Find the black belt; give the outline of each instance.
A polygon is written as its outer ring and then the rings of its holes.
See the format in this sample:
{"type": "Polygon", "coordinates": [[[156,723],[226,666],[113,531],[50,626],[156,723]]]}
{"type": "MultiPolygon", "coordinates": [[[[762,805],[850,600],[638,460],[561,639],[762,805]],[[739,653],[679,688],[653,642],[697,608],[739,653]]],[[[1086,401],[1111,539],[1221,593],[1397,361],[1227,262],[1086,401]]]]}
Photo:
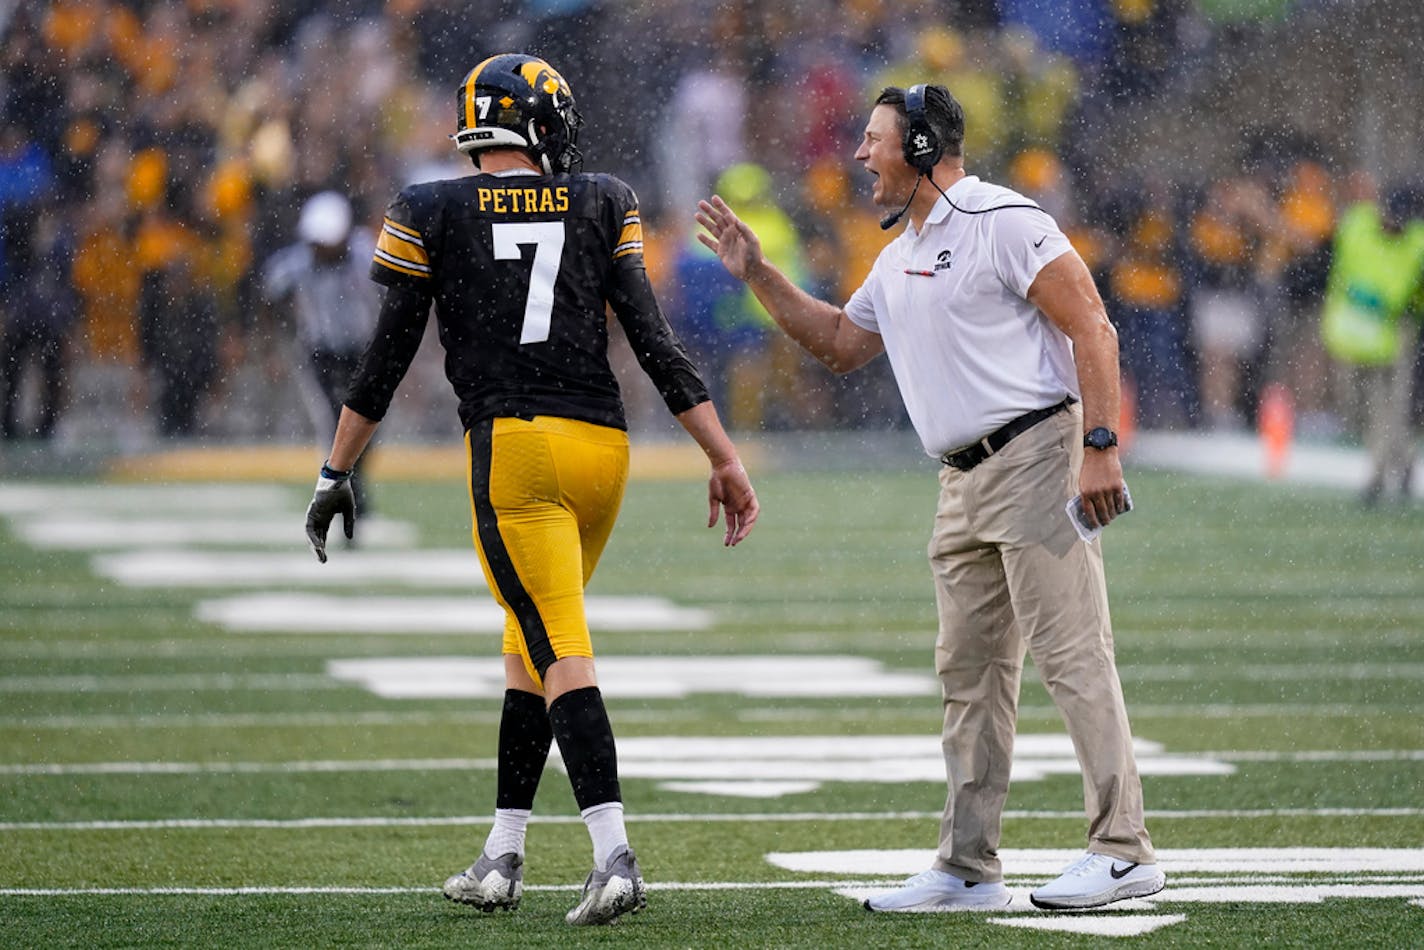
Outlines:
{"type": "Polygon", "coordinates": [[[1078,400],[1069,395],[1061,402],[1051,406],[1026,413],[1010,421],[975,444],[955,452],[947,453],[941,457],[941,463],[960,471],[969,471],[1000,450],[1016,437],[1042,421],[1067,409],[1078,400]]]}

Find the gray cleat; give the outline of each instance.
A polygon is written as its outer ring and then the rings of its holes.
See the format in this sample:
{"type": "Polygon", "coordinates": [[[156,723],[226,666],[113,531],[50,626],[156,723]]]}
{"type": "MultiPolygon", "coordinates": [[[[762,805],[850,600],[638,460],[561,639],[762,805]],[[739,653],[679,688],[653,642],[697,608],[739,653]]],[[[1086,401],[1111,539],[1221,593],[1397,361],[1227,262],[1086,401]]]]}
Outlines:
{"type": "Polygon", "coordinates": [[[499,909],[516,910],[522,897],[523,860],[520,855],[510,852],[492,859],[482,853],[471,867],[447,879],[443,889],[444,896],[450,900],[474,906],[487,913],[499,909]]]}
{"type": "Polygon", "coordinates": [[[637,913],[646,906],[646,888],[634,852],[628,847],[613,854],[606,871],[593,870],[585,882],[580,903],[566,915],[566,922],[573,925],[598,925],[614,923],[623,913],[637,913]]]}

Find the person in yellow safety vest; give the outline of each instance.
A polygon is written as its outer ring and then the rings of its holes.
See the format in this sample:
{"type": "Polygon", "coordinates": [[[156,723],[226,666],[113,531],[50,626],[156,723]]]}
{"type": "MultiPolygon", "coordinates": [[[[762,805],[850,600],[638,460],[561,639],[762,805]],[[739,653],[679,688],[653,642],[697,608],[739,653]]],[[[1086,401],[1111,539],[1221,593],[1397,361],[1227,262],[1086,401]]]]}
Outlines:
{"type": "Polygon", "coordinates": [[[1333,260],[1322,313],[1321,334],[1327,353],[1342,366],[1342,407],[1365,437],[1373,468],[1362,499],[1367,505],[1377,503],[1386,491],[1396,487],[1401,497],[1409,497],[1415,453],[1409,414],[1421,292],[1424,287],[1424,227],[1418,195],[1410,189],[1394,188],[1382,208],[1374,202],[1360,202],[1343,213],[1334,237],[1333,260]]]}
{"type": "MultiPolygon", "coordinates": [[[[706,369],[725,386],[725,404],[732,429],[754,429],[772,421],[765,418],[767,407],[786,406],[797,398],[794,384],[801,361],[799,350],[781,334],[772,332],[776,324],[748,287],[735,283],[715,303],[716,352],[706,369]]],[[[761,236],[765,256],[785,272],[793,283],[803,287],[806,277],[802,239],[789,215],[777,204],[772,177],[762,166],[744,161],[725,168],[715,183],[715,191],[739,209],[740,214],[761,236]]],[[[716,261],[695,239],[691,243],[697,255],[716,261]]]]}

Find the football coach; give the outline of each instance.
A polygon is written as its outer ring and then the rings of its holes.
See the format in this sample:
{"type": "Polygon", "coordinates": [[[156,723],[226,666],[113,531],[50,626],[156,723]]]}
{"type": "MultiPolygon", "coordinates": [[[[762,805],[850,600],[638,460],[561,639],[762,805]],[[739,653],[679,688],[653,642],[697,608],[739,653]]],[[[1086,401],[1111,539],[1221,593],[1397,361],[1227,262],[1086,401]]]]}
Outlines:
{"type": "Polygon", "coordinates": [[[865,904],[874,911],[988,910],[1009,903],[997,850],[1010,776],[1022,666],[1029,652],[1066,724],[1083,773],[1088,829],[1086,852],[1053,881],[1031,892],[1031,903],[1046,909],[1089,908],[1158,892],[1165,884],[1150,841],[1126,708],[1116,668],[1100,540],[1082,541],[1064,508],[1080,494],[1087,528],[1106,525],[1130,507],[1112,427],[1119,414],[1118,340],[1088,269],[1050,215],[1022,195],[966,174],[962,153],[964,118],[960,105],[942,85],[885,88],[873,106],[855,157],[874,178],[873,195],[887,230],[908,215],[908,227],[882,250],[866,280],[842,308],[809,296],[766,260],[757,236],[718,195],[699,203],[700,240],[753,292],[785,332],[834,372],[849,372],[886,352],[910,419],[927,453],[941,462],[939,500],[928,554],[935,580],[939,619],[935,658],[943,696],[943,749],[949,788],[934,866],[865,904]]]}

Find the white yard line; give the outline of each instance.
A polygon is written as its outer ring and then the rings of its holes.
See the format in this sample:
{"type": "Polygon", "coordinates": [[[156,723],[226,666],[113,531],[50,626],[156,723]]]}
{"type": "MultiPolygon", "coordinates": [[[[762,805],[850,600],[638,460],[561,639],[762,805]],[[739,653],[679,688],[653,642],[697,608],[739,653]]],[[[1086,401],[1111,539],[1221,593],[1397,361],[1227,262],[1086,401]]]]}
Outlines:
{"type": "MultiPolygon", "coordinates": [[[[187,545],[222,548],[264,546],[288,550],[301,550],[307,545],[299,513],[284,517],[238,513],[198,514],[185,518],[166,517],[160,518],[117,517],[101,514],[80,516],[67,512],[56,515],[29,517],[13,522],[11,530],[19,539],[38,549],[93,551],[110,549],[169,548],[187,545]]],[[[418,542],[414,525],[376,516],[362,519],[357,531],[362,548],[411,548],[418,542]]]]}
{"type": "MultiPolygon", "coordinates": [[[[220,887],[178,886],[174,887],[84,888],[0,888],[0,896],[239,896],[284,895],[359,895],[440,894],[439,887],[271,886],[220,887]]],[[[647,882],[647,888],[656,891],[789,890],[828,889],[835,887],[884,886],[884,881],[816,880],[810,881],[724,882],[647,882]]],[[[582,884],[572,883],[560,885],[524,885],[525,892],[571,892],[581,890],[582,884]]]]}
{"type": "MultiPolygon", "coordinates": [[[[438,894],[440,889],[428,886],[418,887],[277,886],[211,887],[180,886],[176,887],[80,888],[0,888],[0,896],[15,897],[122,896],[236,896],[377,895],[438,894]]],[[[577,890],[580,885],[558,885],[554,886],[525,886],[523,890],[577,890]]]]}
{"type": "MultiPolygon", "coordinates": [[[[165,639],[117,638],[100,641],[63,639],[0,641],[0,658],[28,660],[38,659],[143,658],[174,656],[229,658],[248,655],[266,657],[330,655],[331,645],[327,640],[315,641],[296,632],[283,638],[272,634],[257,641],[239,635],[217,636],[205,633],[202,637],[190,639],[165,639]]],[[[864,645],[863,631],[816,631],[778,635],[778,644],[798,652],[823,652],[832,637],[837,644],[864,645]]],[[[1196,632],[1188,631],[1172,643],[1173,652],[1216,653],[1221,644],[1214,642],[1202,642],[1196,632]]],[[[1314,641],[1302,642],[1294,630],[1256,632],[1272,652],[1284,646],[1298,647],[1311,645],[1314,641]]],[[[1412,628],[1393,636],[1371,632],[1369,642],[1373,647],[1416,644],[1418,632],[1412,628]]],[[[1318,631],[1321,642],[1335,643],[1344,635],[1338,632],[1318,631]]],[[[363,636],[361,647],[374,652],[381,644],[375,636],[363,636]]],[[[406,651],[409,642],[407,636],[392,634],[389,641],[406,651]]],[[[923,643],[933,643],[935,633],[926,630],[922,635],[923,643]]]]}
{"type": "MultiPolygon", "coordinates": [[[[1396,703],[1326,703],[1308,704],[1287,702],[1278,704],[1246,703],[1238,705],[1227,703],[1138,704],[1129,702],[1128,711],[1134,723],[1147,718],[1186,719],[1339,718],[1349,718],[1362,715],[1418,715],[1419,706],[1396,703]]],[[[877,710],[860,707],[836,709],[774,708],[740,710],[735,717],[743,721],[788,722],[821,721],[854,721],[879,714],[877,710]]],[[[1018,708],[1019,721],[1044,719],[1061,723],[1061,712],[1053,705],[1026,705],[1018,708]]],[[[901,710],[885,711],[903,717],[911,714],[901,710]]]]}
{"type": "MultiPolygon", "coordinates": [[[[138,639],[11,641],[0,642],[0,658],[11,660],[40,660],[63,659],[83,660],[102,659],[206,658],[226,660],[244,658],[330,657],[333,651],[330,639],[316,639],[297,633],[284,637],[272,636],[255,639],[245,636],[205,632],[197,639],[138,639]]],[[[374,653],[383,649],[394,652],[410,650],[409,636],[393,634],[385,640],[375,637],[362,637],[359,649],[374,653]]],[[[453,635],[468,636],[468,631],[464,631],[453,635]]]]}
{"type": "MultiPolygon", "coordinates": [[[[168,728],[299,727],[333,726],[339,729],[353,724],[390,725],[444,723],[488,724],[500,720],[497,708],[482,712],[237,713],[192,714],[186,713],[160,713],[27,716],[0,716],[0,729],[168,728]]],[[[1414,715],[1418,713],[1398,706],[1347,705],[1325,706],[1198,706],[1189,705],[1132,707],[1133,718],[1293,718],[1306,717],[1345,718],[1392,713],[1414,715]]],[[[873,706],[833,709],[770,707],[741,707],[728,715],[732,720],[749,723],[784,722],[858,722],[920,718],[924,710],[873,706]]],[[[607,697],[615,722],[704,721],[710,713],[704,708],[689,708],[681,704],[666,709],[621,708],[616,697],[607,697]]],[[[1021,706],[1019,720],[1062,720],[1054,707],[1021,706]]],[[[1229,753],[1201,753],[1218,757],[1229,753]]]]}
{"type": "MultiPolygon", "coordinates": [[[[1221,703],[1143,704],[1129,703],[1128,712],[1134,722],[1144,718],[1234,719],[1243,718],[1346,718],[1362,713],[1418,716],[1418,704],[1407,705],[1396,703],[1370,704],[1338,703],[1249,703],[1241,704],[1221,703]]],[[[1061,719],[1061,714],[1054,706],[1039,706],[1033,713],[1039,717],[1061,719]]],[[[1024,718],[1025,711],[1020,709],[1020,719],[1024,718]]]]}
{"type": "MultiPolygon", "coordinates": [[[[353,725],[386,726],[449,724],[491,725],[500,722],[501,712],[497,707],[481,711],[306,713],[112,714],[0,717],[0,729],[151,729],[325,727],[348,729],[353,725]]],[[[619,709],[616,703],[609,702],[616,723],[687,721],[704,722],[711,714],[706,708],[649,709],[645,708],[619,709]]],[[[862,719],[890,718],[876,715],[872,709],[862,719]]]]}
{"type": "Polygon", "coordinates": [[[486,770],[497,768],[496,759],[455,758],[447,759],[335,760],[271,762],[172,762],[42,763],[11,765],[0,765],[0,775],[130,775],[153,774],[299,773],[486,770]]]}
{"type": "MultiPolygon", "coordinates": [[[[484,712],[442,712],[258,713],[170,714],[119,714],[63,715],[28,717],[0,717],[0,729],[116,729],[279,728],[284,727],[303,728],[326,727],[348,729],[352,726],[394,726],[450,724],[492,725],[500,721],[501,711],[492,709],[484,712]]],[[[648,711],[647,720],[658,721],[679,718],[676,714],[664,714],[648,711]]],[[[616,717],[621,721],[630,717],[625,713],[616,717]]],[[[698,712],[696,719],[705,719],[705,713],[698,712]]]]}
{"type": "MultiPolygon", "coordinates": [[[[436,817],[339,817],[279,819],[200,819],[110,820],[54,822],[0,822],[0,832],[35,831],[134,831],[157,830],[367,828],[488,826],[492,820],[488,815],[436,817]]],[[[926,821],[940,819],[940,813],[927,811],[878,812],[695,813],[627,814],[626,822],[646,824],[679,823],[726,823],[737,824],[894,821],[899,820],[926,821]]],[[[1154,820],[1297,818],[1411,818],[1424,816],[1424,808],[1283,808],[1275,809],[1148,810],[1147,817],[1154,820]]],[[[1003,813],[1006,820],[1082,821],[1082,811],[1042,811],[1010,810],[1003,813]]],[[[558,825],[583,823],[577,815],[535,815],[531,818],[532,823],[558,825]]]]}
{"type": "Polygon", "coordinates": [[[1118,665],[1122,681],[1149,682],[1263,681],[1379,681],[1401,679],[1416,680],[1424,677],[1424,663],[1412,662],[1382,663],[1342,663],[1336,662],[1271,664],[1233,663],[1218,664],[1118,665]]]}
{"type": "MultiPolygon", "coordinates": [[[[0,831],[122,831],[237,829],[292,829],[486,826],[493,821],[489,815],[420,818],[404,817],[277,819],[184,819],[141,821],[16,822],[0,823],[0,831]]],[[[625,821],[642,824],[852,822],[879,820],[918,820],[937,819],[940,814],[927,812],[891,812],[809,813],[802,812],[779,814],[628,814],[625,821]]],[[[582,825],[584,820],[578,815],[536,815],[531,818],[533,824],[562,825],[582,825]]]]}
{"type": "MultiPolygon", "coordinates": [[[[298,497],[288,488],[242,483],[197,485],[189,484],[122,484],[80,485],[13,482],[0,485],[0,514],[48,514],[54,512],[91,511],[98,514],[120,511],[132,513],[148,511],[167,514],[176,511],[210,512],[215,510],[257,513],[287,512],[298,497]]],[[[292,518],[300,518],[299,510],[291,510],[292,518]]]]}
{"type": "Polygon", "coordinates": [[[162,673],[154,674],[109,676],[105,675],[9,676],[0,677],[0,693],[57,693],[211,691],[255,690],[260,691],[297,691],[347,689],[349,684],[340,683],[323,674],[183,674],[162,673]]]}
{"type": "MultiPolygon", "coordinates": [[[[1418,629],[1397,620],[1386,625],[1370,628],[1367,640],[1356,639],[1353,631],[1340,628],[1255,627],[1245,631],[1241,629],[1193,628],[1165,632],[1160,630],[1114,629],[1115,639],[1119,645],[1129,644],[1138,650],[1159,645],[1175,654],[1207,654],[1215,661],[1223,647],[1229,647],[1233,659],[1244,662],[1259,653],[1279,654],[1283,649],[1301,650],[1324,647],[1337,648],[1348,653],[1366,641],[1371,648],[1417,645],[1418,629]]],[[[842,628],[828,630],[800,629],[778,635],[778,642],[788,649],[801,651],[823,649],[828,638],[842,638],[851,643],[864,643],[865,631],[842,628]]],[[[936,635],[933,629],[896,631],[896,636],[910,639],[911,644],[933,645],[936,635]]],[[[775,601],[775,606],[817,603],[798,600],[790,590],[786,599],[775,601]]],[[[756,609],[748,605],[739,609],[750,611],[756,609]]],[[[1282,596],[1289,596],[1291,591],[1283,591],[1282,596]]]]}
{"type": "MultiPolygon", "coordinates": [[[[0,831],[93,831],[247,829],[283,829],[422,827],[456,827],[489,825],[492,820],[489,815],[420,818],[410,817],[275,819],[182,819],[145,821],[14,822],[0,823],[0,831]]],[[[631,814],[625,817],[629,823],[769,823],[832,822],[909,819],[920,820],[939,817],[938,813],[920,812],[866,813],[720,814],[631,814]]],[[[578,815],[536,815],[531,820],[533,824],[574,825],[584,823],[578,815]]]]}
{"type": "Polygon", "coordinates": [[[223,552],[164,549],[158,550],[128,550],[96,556],[90,560],[94,572],[123,586],[145,588],[211,588],[260,587],[269,585],[368,588],[373,584],[394,585],[415,588],[486,588],[478,559],[470,549],[392,551],[340,550],[331,565],[322,564],[307,550],[255,552],[223,552]]]}
{"type": "Polygon", "coordinates": [[[1328,750],[1306,751],[1234,751],[1181,753],[1183,754],[1241,762],[1275,762],[1298,763],[1354,762],[1400,761],[1424,761],[1424,750],[1328,750]]]}
{"type": "MultiPolygon", "coordinates": [[[[815,742],[844,742],[844,737],[804,737],[806,755],[796,755],[796,736],[765,745],[778,759],[768,766],[757,757],[765,754],[755,740],[730,738],[626,736],[620,743],[626,777],[665,779],[785,779],[801,775],[786,759],[817,755],[815,742]]],[[[335,772],[448,771],[494,768],[496,760],[485,758],[422,758],[252,762],[196,762],[136,761],[51,763],[0,763],[0,775],[76,775],[335,772]]],[[[1207,762],[1219,758],[1246,761],[1305,763],[1387,761],[1424,761],[1424,750],[1368,750],[1356,751],[1196,753],[1175,754],[1162,760],[1167,764],[1153,767],[1153,774],[1220,774],[1182,763],[1207,762]]],[[[901,771],[892,776],[883,773],[882,781],[914,780],[918,775],[914,767],[920,758],[907,754],[864,760],[888,768],[896,764],[901,771]]],[[[857,738],[867,747],[900,741],[910,744],[920,743],[922,736],[857,738]]],[[[1021,769],[1060,770],[1054,760],[1028,758],[1019,763],[1021,769]]],[[[859,759],[825,754],[840,763],[829,771],[837,777],[859,759]]],[[[1145,748],[1139,752],[1140,768],[1157,761],[1159,748],[1145,748]]],[[[797,763],[796,768],[806,767],[808,775],[819,775],[816,762],[797,763]]],[[[1067,739],[1059,736],[1022,736],[1024,741],[1067,739]]],[[[876,777],[856,774],[855,781],[876,781],[876,777]]]]}
{"type": "MultiPolygon", "coordinates": [[[[268,591],[200,601],[194,607],[194,616],[201,621],[246,634],[320,634],[346,638],[354,636],[404,634],[422,636],[429,632],[499,635],[504,629],[505,612],[492,597],[395,595],[383,596],[339,595],[268,591]]],[[[585,611],[592,630],[639,631],[700,630],[711,626],[713,614],[709,610],[679,606],[662,597],[593,595],[585,598],[585,611]]]]}
{"type": "MultiPolygon", "coordinates": [[[[444,723],[488,724],[499,720],[497,707],[487,711],[307,713],[159,713],[28,716],[0,716],[0,729],[168,728],[295,727],[333,726],[339,729],[353,724],[390,725],[444,723]]],[[[1342,718],[1384,714],[1417,715],[1417,711],[1398,706],[1345,705],[1333,706],[1202,706],[1164,706],[1132,707],[1133,720],[1149,718],[1292,718],[1309,717],[1342,718]]],[[[733,721],[752,723],[901,721],[923,718],[924,708],[868,706],[833,709],[742,706],[726,715],[733,721]]],[[[680,704],[666,708],[620,708],[618,697],[607,697],[615,723],[683,721],[704,721],[710,714],[708,709],[680,704]]],[[[1020,721],[1047,720],[1060,723],[1061,717],[1055,707],[1021,706],[1020,721]]],[[[1200,753],[1213,756],[1250,753],[1200,753]]],[[[932,735],[934,726],[925,727],[932,735]]]]}
{"type": "MultiPolygon", "coordinates": [[[[1145,814],[1154,819],[1185,820],[1226,818],[1231,819],[1245,819],[1291,817],[1413,817],[1424,816],[1424,808],[1412,807],[1386,808],[1287,808],[1265,809],[1208,809],[1186,810],[1148,810],[1145,814]]],[[[1047,817],[1047,813],[1022,813],[1017,817],[1047,817]]],[[[1063,812],[1063,816],[1082,817],[1078,813],[1063,812]]]]}
{"type": "MultiPolygon", "coordinates": [[[[1380,884],[1349,881],[1301,884],[1259,884],[1249,877],[1216,886],[1170,886],[1160,894],[1122,909],[1145,908],[1161,903],[1231,903],[1240,901],[1280,903],[1315,903],[1326,898],[1353,897],[1377,899],[1412,898],[1424,895],[1424,883],[1380,884]]],[[[182,886],[101,888],[0,888],[0,896],[17,897],[114,896],[263,896],[440,894],[440,889],[433,886],[244,886],[222,887],[182,886]]],[[[787,881],[647,882],[648,890],[674,892],[836,889],[840,893],[877,890],[896,885],[898,880],[823,879],[787,881]]],[[[577,892],[581,883],[525,885],[525,892],[577,892]]],[[[1010,909],[1049,919],[1047,913],[1032,910],[1023,898],[1010,909]]]]}
{"type": "MultiPolygon", "coordinates": [[[[795,676],[788,676],[785,655],[654,656],[602,654],[598,659],[598,680],[604,695],[614,700],[632,698],[667,699],[699,694],[739,694],[761,702],[777,696],[795,699],[902,696],[927,696],[932,688],[933,676],[890,669],[877,659],[848,655],[799,655],[794,658],[795,676]]],[[[328,660],[325,671],[336,679],[362,686],[387,699],[495,699],[504,697],[506,674],[498,657],[432,656],[343,659],[328,660]]],[[[634,629],[632,608],[627,603],[613,612],[612,629],[634,629]]],[[[594,624],[600,598],[585,598],[591,628],[594,624]]],[[[673,629],[671,616],[659,629],[673,629]]]]}
{"type": "Polygon", "coordinates": [[[1099,937],[1123,938],[1144,936],[1158,930],[1185,922],[1188,918],[1185,914],[1153,915],[1140,913],[1101,915],[1069,915],[1016,913],[1027,909],[1021,906],[1009,908],[1017,914],[1011,917],[991,917],[986,919],[987,923],[1011,928],[1099,937]]]}
{"type": "MultiPolygon", "coordinates": [[[[1156,852],[1157,863],[1171,876],[1183,872],[1250,874],[1401,874],[1424,881],[1424,848],[1235,847],[1231,848],[1159,848],[1156,852]]],[[[774,866],[791,871],[817,875],[898,876],[915,874],[932,864],[936,856],[932,849],[846,849],[766,853],[765,859],[774,866]]],[[[1003,848],[998,854],[1007,873],[1028,876],[1055,875],[1082,855],[1081,849],[1003,848]]]]}

